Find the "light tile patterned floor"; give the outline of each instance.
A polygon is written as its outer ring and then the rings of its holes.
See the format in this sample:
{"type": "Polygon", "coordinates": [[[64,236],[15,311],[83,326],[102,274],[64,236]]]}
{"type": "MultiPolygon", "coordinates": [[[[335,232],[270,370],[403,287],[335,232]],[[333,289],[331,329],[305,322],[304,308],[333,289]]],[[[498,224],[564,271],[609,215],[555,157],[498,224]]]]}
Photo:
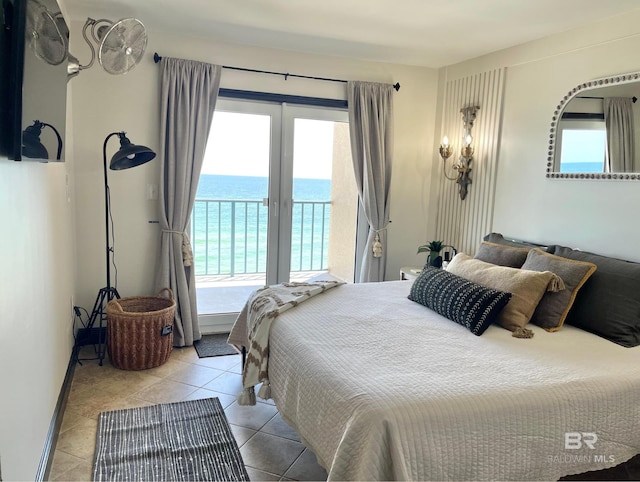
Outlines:
{"type": "MultiPolygon", "coordinates": [[[[139,371],[127,371],[114,368],[106,358],[103,367],[95,361],[84,361],[76,368],[57,444],[49,480],[91,481],[98,414],[104,411],[211,397],[219,398],[237,441],[251,480],[326,480],[327,474],[317,463],[314,454],[302,444],[296,432],[281,419],[274,404],[270,402],[260,402],[254,407],[241,407],[234,399],[240,390],[241,368],[239,355],[199,358],[193,347],[174,349],[168,361],[160,367],[139,371]]],[[[93,347],[84,347],[80,358],[93,356],[93,347]]]]}

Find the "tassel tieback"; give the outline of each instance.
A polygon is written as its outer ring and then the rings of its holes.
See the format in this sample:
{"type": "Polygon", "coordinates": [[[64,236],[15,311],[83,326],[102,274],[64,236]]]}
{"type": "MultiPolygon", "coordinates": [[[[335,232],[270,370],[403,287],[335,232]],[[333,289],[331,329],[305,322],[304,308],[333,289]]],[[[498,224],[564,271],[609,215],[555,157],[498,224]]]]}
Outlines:
{"type": "Polygon", "coordinates": [[[386,230],[388,225],[392,221],[389,221],[384,227],[375,230],[375,236],[372,245],[373,258],[379,258],[383,256],[383,246],[380,237],[379,232],[386,230]]]}
{"type": "Polygon", "coordinates": [[[372,248],[374,258],[378,258],[382,256],[383,249],[382,244],[380,240],[379,234],[376,231],[376,233],[374,241],[372,248]]]}

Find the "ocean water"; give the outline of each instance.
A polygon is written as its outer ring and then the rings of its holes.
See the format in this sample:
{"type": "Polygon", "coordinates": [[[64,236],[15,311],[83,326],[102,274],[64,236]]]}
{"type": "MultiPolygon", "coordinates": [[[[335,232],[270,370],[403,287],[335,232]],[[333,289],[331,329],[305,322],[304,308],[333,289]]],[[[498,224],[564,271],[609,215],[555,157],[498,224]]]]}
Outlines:
{"type": "MultiPolygon", "coordinates": [[[[268,190],[268,177],[213,175],[202,174],[200,179],[196,196],[197,199],[207,198],[224,199],[240,199],[261,200],[267,196],[268,190]]],[[[326,201],[330,200],[331,188],[331,179],[301,179],[294,179],[293,196],[294,200],[303,200],[326,201]]]]}
{"type": "Polygon", "coordinates": [[[604,170],[603,166],[603,162],[564,162],[566,163],[561,163],[560,172],[567,173],[602,173],[604,170]]]}
{"type": "MultiPolygon", "coordinates": [[[[195,263],[196,275],[262,273],[266,270],[267,208],[261,204],[268,191],[268,177],[206,175],[202,174],[199,183],[192,218],[192,230],[191,234],[195,263]]],[[[330,205],[331,181],[324,179],[294,179],[293,188],[294,205],[292,227],[291,271],[326,269],[327,263],[330,205]]]]}

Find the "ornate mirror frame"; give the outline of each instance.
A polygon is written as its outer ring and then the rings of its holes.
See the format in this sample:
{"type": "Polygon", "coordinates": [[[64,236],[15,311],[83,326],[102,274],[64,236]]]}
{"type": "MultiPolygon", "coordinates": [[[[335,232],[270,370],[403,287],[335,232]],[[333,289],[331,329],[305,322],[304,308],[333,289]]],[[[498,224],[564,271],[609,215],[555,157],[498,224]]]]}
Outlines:
{"type": "Polygon", "coordinates": [[[596,88],[636,82],[640,82],[640,71],[631,73],[608,77],[598,79],[580,84],[568,92],[562,99],[557,106],[552,118],[549,138],[546,177],[556,179],[594,179],[617,180],[640,180],[640,173],[627,173],[623,172],[613,173],[565,173],[554,171],[554,163],[557,132],[563,109],[566,107],[567,103],[579,94],[587,90],[596,88]]]}

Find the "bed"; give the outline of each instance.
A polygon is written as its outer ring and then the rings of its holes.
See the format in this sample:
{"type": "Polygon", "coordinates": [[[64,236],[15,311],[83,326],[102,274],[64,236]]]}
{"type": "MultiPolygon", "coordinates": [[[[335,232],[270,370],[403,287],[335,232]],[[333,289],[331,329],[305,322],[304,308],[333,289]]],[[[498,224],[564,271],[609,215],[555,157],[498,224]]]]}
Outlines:
{"type": "Polygon", "coordinates": [[[283,419],[293,426],[327,471],[329,480],[555,480],[563,476],[612,467],[640,454],[640,347],[627,348],[570,325],[552,334],[532,324],[533,339],[513,338],[510,332],[497,325],[489,326],[482,336],[474,336],[468,329],[407,298],[412,281],[393,281],[339,286],[279,315],[270,326],[268,370],[271,394],[283,419]]]}

